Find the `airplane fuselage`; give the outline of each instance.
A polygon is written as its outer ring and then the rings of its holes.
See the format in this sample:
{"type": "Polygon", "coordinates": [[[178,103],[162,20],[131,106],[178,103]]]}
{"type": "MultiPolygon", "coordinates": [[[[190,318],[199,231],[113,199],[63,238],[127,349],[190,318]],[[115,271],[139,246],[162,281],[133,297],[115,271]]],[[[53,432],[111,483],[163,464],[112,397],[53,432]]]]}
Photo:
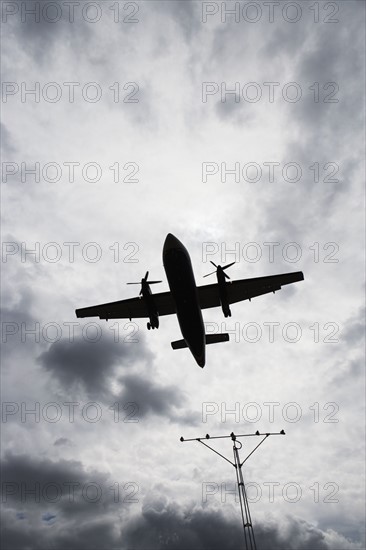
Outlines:
{"type": "Polygon", "coordinates": [[[176,313],[182,334],[190,350],[199,366],[203,367],[205,363],[205,333],[203,319],[198,297],[197,289],[192,266],[189,254],[187,250],[179,240],[171,234],[168,234],[165,241],[163,251],[163,263],[171,293],[175,302],[176,308],[176,313]]]}

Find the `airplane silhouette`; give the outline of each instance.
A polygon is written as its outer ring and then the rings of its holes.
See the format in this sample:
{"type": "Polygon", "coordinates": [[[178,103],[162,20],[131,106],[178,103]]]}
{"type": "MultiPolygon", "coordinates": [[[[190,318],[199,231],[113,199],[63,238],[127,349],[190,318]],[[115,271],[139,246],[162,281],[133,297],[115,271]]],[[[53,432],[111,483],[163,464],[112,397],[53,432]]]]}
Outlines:
{"type": "Polygon", "coordinates": [[[126,283],[130,284],[141,284],[141,289],[139,297],[78,309],[74,310],[78,318],[91,317],[97,317],[101,319],[136,318],[149,318],[147,325],[148,330],[159,327],[159,317],[176,313],[183,339],[170,343],[173,349],[189,348],[198,365],[203,368],[205,364],[205,345],[229,340],[229,333],[215,334],[205,334],[202,313],[202,309],[221,306],[223,312],[226,317],[231,315],[229,304],[252,298],[264,294],[280,290],[281,286],[303,280],[304,276],[302,272],[289,273],[255,278],[236,280],[228,283],[225,279],[230,277],[223,271],[234,264],[223,266],[216,266],[217,283],[197,287],[195,280],[189,253],[182,243],[173,235],[169,233],[166,238],[163,249],[163,262],[169,285],[170,291],[152,295],[150,284],[155,284],[162,281],[148,281],[148,271],[140,283],[126,283]]]}

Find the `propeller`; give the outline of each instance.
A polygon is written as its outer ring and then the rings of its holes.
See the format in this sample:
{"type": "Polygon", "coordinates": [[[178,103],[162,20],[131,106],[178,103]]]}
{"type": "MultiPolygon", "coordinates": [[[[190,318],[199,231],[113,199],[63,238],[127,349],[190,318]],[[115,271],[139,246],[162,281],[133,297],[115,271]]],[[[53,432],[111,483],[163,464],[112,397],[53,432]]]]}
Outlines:
{"type": "Polygon", "coordinates": [[[129,285],[136,284],[141,284],[141,289],[139,295],[142,295],[143,291],[143,285],[146,284],[148,285],[160,283],[163,281],[148,281],[149,271],[147,271],[144,278],[142,278],[140,282],[133,282],[125,283],[129,285]]]}
{"type": "Polygon", "coordinates": [[[216,265],[214,262],[210,261],[210,263],[214,265],[216,269],[216,270],[204,276],[205,277],[209,276],[213,274],[221,271],[223,274],[225,278],[230,279],[230,277],[226,274],[224,270],[230,267],[236,263],[235,261],[231,263],[226,265],[227,266],[216,265]]]}

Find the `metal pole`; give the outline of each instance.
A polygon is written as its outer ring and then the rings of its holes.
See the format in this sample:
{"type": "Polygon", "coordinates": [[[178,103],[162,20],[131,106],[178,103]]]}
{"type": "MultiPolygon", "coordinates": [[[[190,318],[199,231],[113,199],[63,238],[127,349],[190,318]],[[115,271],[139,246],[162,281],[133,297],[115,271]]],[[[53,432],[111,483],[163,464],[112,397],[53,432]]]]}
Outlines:
{"type": "Polygon", "coordinates": [[[244,534],[245,544],[246,550],[256,550],[256,546],[249,505],[242,472],[242,464],[240,461],[239,451],[242,447],[241,443],[234,440],[234,444],[233,448],[237,480],[239,496],[241,511],[244,534]],[[236,447],[238,443],[241,447],[236,447]]]}

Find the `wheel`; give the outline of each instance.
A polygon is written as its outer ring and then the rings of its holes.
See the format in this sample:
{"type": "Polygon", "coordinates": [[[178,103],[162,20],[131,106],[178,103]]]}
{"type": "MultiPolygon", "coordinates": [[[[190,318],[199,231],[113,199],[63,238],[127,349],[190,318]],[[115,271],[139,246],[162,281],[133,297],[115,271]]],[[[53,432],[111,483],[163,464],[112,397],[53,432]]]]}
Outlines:
{"type": "Polygon", "coordinates": [[[151,325],[149,321],[147,324],[147,329],[150,330],[151,329],[151,325]]]}

